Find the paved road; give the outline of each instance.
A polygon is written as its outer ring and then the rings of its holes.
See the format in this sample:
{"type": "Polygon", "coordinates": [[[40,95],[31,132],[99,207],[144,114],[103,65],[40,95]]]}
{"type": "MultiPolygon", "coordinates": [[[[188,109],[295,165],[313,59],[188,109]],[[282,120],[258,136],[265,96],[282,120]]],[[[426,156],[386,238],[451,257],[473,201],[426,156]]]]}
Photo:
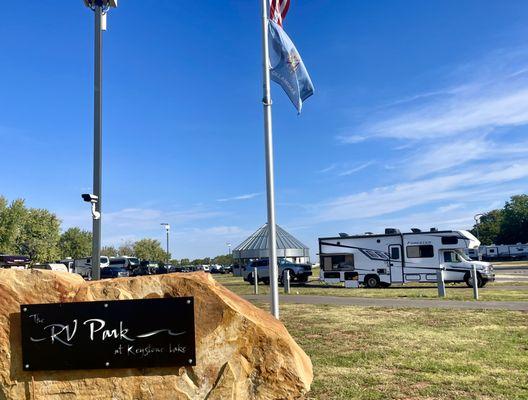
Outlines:
{"type": "MultiPolygon", "coordinates": [[[[348,297],[326,296],[300,295],[290,295],[288,296],[280,296],[280,302],[290,304],[340,305],[346,305],[370,307],[414,308],[432,308],[455,309],[468,309],[475,310],[488,309],[503,310],[528,311],[528,302],[514,301],[470,301],[423,299],[409,299],[393,298],[389,299],[381,298],[364,298],[348,297]]],[[[268,303],[270,299],[268,295],[245,295],[245,299],[251,301],[268,303]]]]}

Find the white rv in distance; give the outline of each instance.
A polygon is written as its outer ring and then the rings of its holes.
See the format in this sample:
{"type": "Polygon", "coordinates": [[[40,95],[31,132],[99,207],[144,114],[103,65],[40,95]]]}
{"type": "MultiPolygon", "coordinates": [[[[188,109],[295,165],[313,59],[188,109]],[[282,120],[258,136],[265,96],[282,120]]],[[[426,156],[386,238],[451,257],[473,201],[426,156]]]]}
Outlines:
{"type": "Polygon", "coordinates": [[[387,287],[393,284],[401,284],[411,282],[437,282],[437,270],[444,269],[444,282],[465,282],[468,286],[472,286],[471,271],[472,265],[476,265],[478,276],[478,286],[482,287],[488,282],[494,280],[493,266],[489,263],[471,260],[466,254],[467,249],[479,248],[480,242],[470,233],[464,230],[452,231],[439,231],[433,227],[428,233],[414,228],[410,233],[402,233],[397,229],[387,228],[384,234],[368,234],[351,236],[343,233],[336,237],[319,238],[319,251],[321,271],[321,280],[329,282],[344,282],[348,272],[355,271],[359,274],[359,282],[370,288],[379,287],[387,287]]]}

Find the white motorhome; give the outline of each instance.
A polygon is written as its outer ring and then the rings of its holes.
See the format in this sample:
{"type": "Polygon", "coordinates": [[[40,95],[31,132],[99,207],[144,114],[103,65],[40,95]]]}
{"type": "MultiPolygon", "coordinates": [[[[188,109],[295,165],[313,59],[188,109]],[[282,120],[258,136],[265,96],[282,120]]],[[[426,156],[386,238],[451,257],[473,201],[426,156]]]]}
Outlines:
{"type": "Polygon", "coordinates": [[[369,234],[351,236],[343,233],[336,237],[319,238],[319,251],[321,270],[321,280],[329,282],[345,282],[347,272],[356,271],[359,275],[359,281],[367,287],[387,287],[393,284],[401,284],[409,282],[437,282],[437,270],[444,270],[444,282],[466,282],[467,286],[472,286],[471,271],[473,264],[477,269],[479,287],[494,279],[493,267],[490,263],[471,260],[466,254],[467,250],[477,248],[481,244],[470,232],[462,230],[454,231],[439,231],[433,228],[427,233],[415,228],[410,233],[402,233],[397,229],[388,228],[384,234],[369,234]]]}

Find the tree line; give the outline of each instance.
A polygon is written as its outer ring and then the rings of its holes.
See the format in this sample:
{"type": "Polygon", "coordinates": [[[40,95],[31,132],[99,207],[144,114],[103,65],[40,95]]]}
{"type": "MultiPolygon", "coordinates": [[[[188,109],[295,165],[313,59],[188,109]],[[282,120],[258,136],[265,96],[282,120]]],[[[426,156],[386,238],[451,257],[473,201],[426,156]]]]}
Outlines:
{"type": "Polygon", "coordinates": [[[478,237],[482,244],[488,245],[493,244],[505,244],[528,243],[528,195],[523,194],[513,196],[505,204],[503,208],[490,211],[482,215],[471,231],[474,235],[478,237]]]}
{"type": "MultiPolygon", "coordinates": [[[[0,196],[0,254],[21,255],[29,256],[33,262],[39,263],[56,261],[67,258],[81,258],[90,256],[92,249],[92,233],[77,227],[72,227],[61,233],[61,220],[49,210],[27,207],[23,199],[18,199],[9,203],[5,197],[0,196]]],[[[127,242],[117,248],[107,246],[102,249],[102,255],[113,256],[121,255],[126,256],[133,256],[143,259],[157,261],[166,261],[167,253],[162,247],[160,241],[153,239],[146,238],[133,242],[127,242]]]]}
{"type": "MultiPolygon", "coordinates": [[[[91,256],[92,247],[92,233],[77,227],[72,227],[61,233],[61,221],[56,215],[47,210],[27,207],[23,199],[18,199],[10,202],[4,197],[0,195],[0,254],[19,255],[25,255],[30,257],[32,261],[37,263],[50,262],[68,258],[78,259],[91,256]]],[[[168,257],[159,240],[146,238],[136,241],[128,241],[117,247],[111,246],[104,246],[101,250],[101,255],[110,257],[121,256],[127,256],[159,262],[166,262],[168,257]]],[[[221,255],[213,258],[195,259],[172,259],[171,263],[175,265],[192,265],[215,264],[227,265],[232,263],[232,255],[221,255]]]]}

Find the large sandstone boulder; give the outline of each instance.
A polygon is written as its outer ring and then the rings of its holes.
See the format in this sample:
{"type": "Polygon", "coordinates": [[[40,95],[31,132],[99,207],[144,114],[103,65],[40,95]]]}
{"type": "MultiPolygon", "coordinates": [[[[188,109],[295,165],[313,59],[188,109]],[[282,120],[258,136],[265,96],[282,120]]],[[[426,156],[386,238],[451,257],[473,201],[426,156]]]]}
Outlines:
{"type": "Polygon", "coordinates": [[[220,399],[300,399],[308,392],[313,377],[311,361],[278,320],[229,291],[205,273],[176,274],[86,282],[77,275],[54,271],[2,269],[0,273],[0,399],[106,399],[220,399]],[[19,304],[168,297],[195,296],[197,365],[193,367],[169,368],[24,372],[22,369],[19,304]]]}

